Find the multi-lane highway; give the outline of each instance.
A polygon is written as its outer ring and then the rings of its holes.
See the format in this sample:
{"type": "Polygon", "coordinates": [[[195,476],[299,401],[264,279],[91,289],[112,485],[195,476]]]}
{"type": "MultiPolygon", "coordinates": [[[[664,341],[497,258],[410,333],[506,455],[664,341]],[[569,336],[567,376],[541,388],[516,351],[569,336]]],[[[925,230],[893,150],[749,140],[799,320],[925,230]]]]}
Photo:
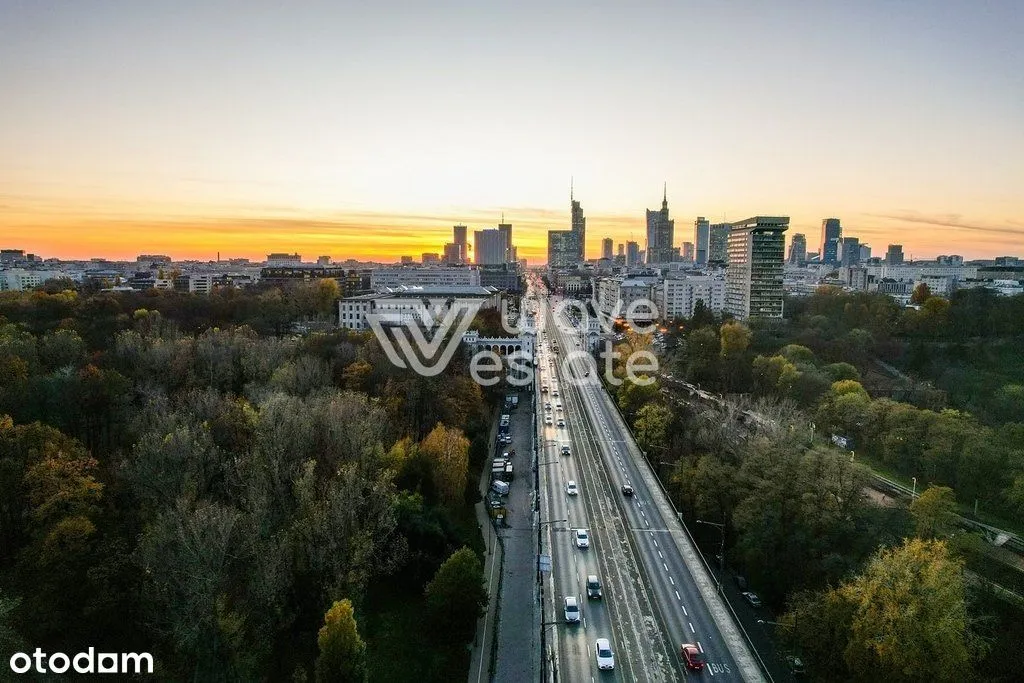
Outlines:
{"type": "Polygon", "coordinates": [[[716,585],[686,534],[598,379],[592,359],[580,351],[568,317],[556,321],[550,305],[540,296],[538,385],[548,387],[537,399],[542,529],[542,552],[552,555],[552,572],[545,580],[544,626],[558,680],[577,681],[604,678],[645,681],[681,680],[688,675],[701,675],[724,681],[762,680],[761,669],[716,592],[716,585]],[[695,643],[705,655],[708,665],[700,674],[686,669],[679,653],[680,643],[695,643]],[[614,671],[598,671],[595,649],[596,638],[609,638],[616,658],[614,671]],[[574,595],[582,607],[581,623],[565,623],[563,600],[574,595]],[[603,599],[588,599],[585,587],[588,574],[601,579],[603,599]],[[589,529],[590,548],[576,548],[573,529],[589,529]],[[565,489],[570,480],[577,484],[578,493],[572,496],[565,489]],[[621,493],[624,483],[634,488],[632,497],[621,493]],[[563,445],[569,445],[570,455],[560,455],[563,445]]]}

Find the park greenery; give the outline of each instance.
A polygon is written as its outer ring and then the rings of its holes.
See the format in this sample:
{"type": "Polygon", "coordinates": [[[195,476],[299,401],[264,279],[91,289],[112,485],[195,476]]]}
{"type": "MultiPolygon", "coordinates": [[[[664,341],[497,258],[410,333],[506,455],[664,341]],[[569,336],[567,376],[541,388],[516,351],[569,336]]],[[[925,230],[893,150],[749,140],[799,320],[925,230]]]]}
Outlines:
{"type": "MultiPolygon", "coordinates": [[[[787,299],[784,321],[742,323],[716,316],[699,304],[693,318],[676,320],[662,326],[662,371],[675,376],[646,385],[608,385],[644,451],[705,550],[718,553],[719,531],[692,522],[699,519],[725,523],[726,563],[745,576],[767,604],[781,613],[779,635],[787,648],[803,657],[813,678],[821,680],[953,680],[973,665],[984,668],[987,680],[1015,680],[1019,674],[1011,652],[1020,652],[1022,604],[993,583],[1024,595],[1024,573],[994,561],[988,543],[958,526],[958,515],[972,516],[976,505],[985,519],[1021,532],[1024,526],[1024,357],[1018,352],[1024,336],[1024,297],[1003,298],[983,290],[961,291],[948,300],[915,291],[915,307],[901,309],[890,297],[824,287],[810,297],[787,299]],[[870,491],[867,464],[909,485],[913,477],[919,496],[911,506],[870,491]],[[680,379],[727,398],[721,406],[695,400],[675,383],[680,379]],[[831,444],[831,435],[846,437],[846,451],[831,444]]],[[[650,337],[625,330],[619,354],[650,346],[650,337]]]]}
{"type": "Polygon", "coordinates": [[[496,398],[471,380],[461,358],[431,379],[390,365],[372,335],[333,331],[296,336],[294,324],[329,316],[338,288],[331,281],[251,292],[221,289],[208,296],[155,292],[110,294],[49,287],[41,291],[0,294],[0,649],[24,646],[72,652],[84,642],[100,650],[153,652],[160,680],[245,681],[451,680],[465,677],[475,618],[484,602],[479,552],[483,546],[472,510],[476,476],[489,451],[488,430],[496,398]],[[427,628],[422,615],[435,614],[427,628]]]}

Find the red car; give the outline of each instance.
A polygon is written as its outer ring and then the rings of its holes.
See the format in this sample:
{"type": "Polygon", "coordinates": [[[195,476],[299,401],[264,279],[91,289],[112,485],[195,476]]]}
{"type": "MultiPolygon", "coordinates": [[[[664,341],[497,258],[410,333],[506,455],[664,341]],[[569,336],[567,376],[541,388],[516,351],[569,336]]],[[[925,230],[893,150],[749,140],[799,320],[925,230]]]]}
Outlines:
{"type": "Polygon", "coordinates": [[[684,660],[688,669],[696,671],[701,671],[705,666],[706,660],[704,654],[700,650],[696,644],[682,644],[680,647],[680,653],[684,660]]]}

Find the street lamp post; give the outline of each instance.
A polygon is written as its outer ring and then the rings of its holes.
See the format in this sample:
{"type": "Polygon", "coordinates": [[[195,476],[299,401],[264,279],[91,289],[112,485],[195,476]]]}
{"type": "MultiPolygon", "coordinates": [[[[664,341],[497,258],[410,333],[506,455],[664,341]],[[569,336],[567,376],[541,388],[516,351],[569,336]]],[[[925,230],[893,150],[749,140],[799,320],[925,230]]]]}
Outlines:
{"type": "Polygon", "coordinates": [[[720,551],[719,557],[720,561],[720,570],[718,578],[718,592],[722,593],[722,576],[724,573],[724,555],[725,533],[725,525],[721,523],[712,522],[699,519],[695,521],[699,524],[703,524],[713,526],[718,528],[721,534],[720,551]]]}
{"type": "Polygon", "coordinates": [[[916,499],[916,485],[917,481],[916,477],[912,477],[912,482],[913,486],[912,491],[912,499],[916,499]]]}

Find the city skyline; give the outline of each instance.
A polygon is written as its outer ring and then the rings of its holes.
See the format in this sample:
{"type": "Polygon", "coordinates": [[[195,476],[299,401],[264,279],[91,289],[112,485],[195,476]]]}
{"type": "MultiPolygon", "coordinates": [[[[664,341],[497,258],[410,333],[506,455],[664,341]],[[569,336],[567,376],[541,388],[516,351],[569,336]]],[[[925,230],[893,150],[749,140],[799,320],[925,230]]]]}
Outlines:
{"type": "Polygon", "coordinates": [[[644,210],[659,201],[664,181],[673,187],[672,214],[688,227],[698,215],[717,223],[758,215],[790,215],[790,232],[816,236],[823,217],[841,217],[844,231],[880,248],[894,241],[918,258],[953,252],[980,259],[1015,252],[1024,239],[1024,143],[1020,64],[1024,48],[1014,37],[1024,28],[1021,9],[1010,1],[987,4],[984,12],[963,3],[860,3],[847,7],[734,5],[633,5],[597,10],[578,3],[528,3],[498,8],[438,2],[428,10],[336,3],[286,7],[267,2],[160,2],[128,4],[98,0],[85,6],[13,3],[0,8],[0,82],[6,102],[0,113],[0,231],[7,245],[61,258],[128,257],[137,252],[172,252],[179,258],[212,258],[217,252],[253,258],[276,250],[383,261],[442,249],[455,222],[477,229],[495,226],[502,211],[516,227],[519,256],[534,264],[546,260],[546,231],[570,229],[565,196],[570,177],[588,218],[587,257],[599,255],[601,237],[644,243],[644,210]],[[773,36],[772,51],[716,49],[746,29],[773,36]],[[652,43],[644,38],[654,10],[661,24],[685,31],[688,40],[652,43]],[[587,38],[567,49],[562,25],[587,38]],[[658,106],[637,108],[632,103],[656,90],[658,106]]]}

